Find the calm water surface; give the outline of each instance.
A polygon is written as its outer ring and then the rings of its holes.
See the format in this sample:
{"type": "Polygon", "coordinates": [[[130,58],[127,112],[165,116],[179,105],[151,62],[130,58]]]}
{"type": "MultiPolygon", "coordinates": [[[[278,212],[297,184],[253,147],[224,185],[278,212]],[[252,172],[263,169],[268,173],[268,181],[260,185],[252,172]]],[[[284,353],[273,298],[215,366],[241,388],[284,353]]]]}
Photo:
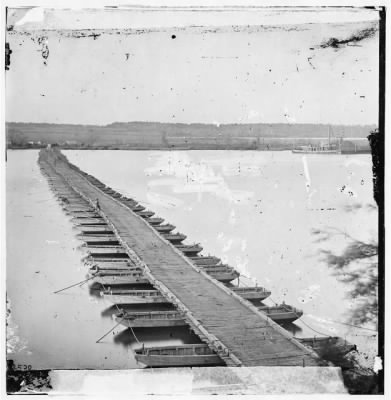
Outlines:
{"type": "MultiPolygon", "coordinates": [[[[299,337],[338,335],[357,344],[370,364],[376,352],[375,321],[368,319],[357,328],[346,324],[358,324],[352,318],[356,309],[370,307],[365,292],[353,299],[350,292],[369,278],[367,265],[375,259],[352,263],[349,270],[335,270],[325,261],[325,251],[338,256],[353,242],[377,243],[377,208],[372,196],[371,159],[369,155],[300,155],[287,152],[195,151],[64,151],[70,161],[115,189],[136,199],[176,226],[178,230],[188,236],[187,243],[198,242],[204,247],[203,253],[219,256],[242,273],[241,284],[249,285],[256,283],[272,290],[272,296],[264,303],[285,302],[304,310],[304,317],[286,328],[299,337]],[[346,283],[346,272],[354,272],[356,279],[346,283]]],[[[69,216],[65,215],[49,188],[37,165],[37,151],[9,151],[7,167],[7,295],[10,302],[8,357],[19,363],[31,364],[36,368],[130,368],[137,367],[130,348],[139,346],[136,340],[125,327],[118,327],[98,345],[95,341],[114,326],[110,305],[99,297],[90,295],[88,284],[54,295],[53,291],[85,279],[86,269],[81,260],[84,255],[69,216]]],[[[187,329],[136,331],[137,339],[149,345],[190,343],[196,340],[187,329]]]]}

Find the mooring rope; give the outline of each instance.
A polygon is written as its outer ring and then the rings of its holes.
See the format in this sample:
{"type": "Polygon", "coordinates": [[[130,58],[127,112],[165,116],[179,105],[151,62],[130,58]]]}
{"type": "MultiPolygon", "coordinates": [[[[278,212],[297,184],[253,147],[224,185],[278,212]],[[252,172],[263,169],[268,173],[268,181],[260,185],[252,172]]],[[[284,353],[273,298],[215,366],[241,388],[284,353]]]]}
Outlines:
{"type": "Polygon", "coordinates": [[[81,287],[87,283],[87,279],[86,281],[82,282],[79,286],[81,287]]]}
{"type": "Polygon", "coordinates": [[[366,330],[378,333],[378,331],[374,329],[368,328],[363,327],[352,324],[345,323],[338,321],[330,320],[328,321],[340,324],[349,326],[364,330],[366,330]]]}
{"type": "MultiPolygon", "coordinates": [[[[362,327],[357,325],[341,322],[340,321],[328,320],[329,321],[335,323],[350,326],[359,329],[366,330],[378,333],[378,331],[374,329],[362,327]]],[[[302,315],[301,317],[299,316],[295,313],[296,317],[297,315],[299,319],[300,317],[300,322],[301,322],[305,325],[310,329],[315,332],[324,336],[332,337],[330,335],[322,333],[311,327],[308,323],[304,322],[302,315]]],[[[274,304],[278,305],[270,296],[269,298],[274,304]]]]}
{"type": "MultiPolygon", "coordinates": [[[[136,340],[138,344],[142,344],[143,343],[139,341],[132,328],[130,325],[128,320],[124,318],[122,319],[125,319],[127,325],[130,330],[131,330],[132,334],[136,340]]],[[[127,313],[123,310],[119,309],[118,305],[116,303],[115,306],[116,306],[118,311],[121,313],[125,314],[127,313]]]]}
{"type": "MultiPolygon", "coordinates": [[[[296,313],[294,309],[292,310],[291,310],[300,321],[302,323],[310,329],[315,332],[323,336],[327,337],[331,337],[331,335],[323,333],[311,327],[311,326],[304,322],[303,318],[296,313]]],[[[278,305],[278,303],[274,301],[270,296],[269,298],[274,304],[278,305]]]]}
{"type": "Polygon", "coordinates": [[[327,334],[321,332],[316,330],[310,326],[306,323],[304,321],[301,317],[300,319],[300,322],[307,326],[310,329],[315,332],[319,334],[327,337],[331,337],[331,335],[327,334]]]}
{"type": "Polygon", "coordinates": [[[278,305],[277,301],[276,303],[269,295],[268,299],[269,299],[276,305],[278,305]]]}
{"type": "MultiPolygon", "coordinates": [[[[121,319],[120,323],[124,320],[125,320],[127,325],[130,329],[134,337],[139,344],[141,344],[141,342],[139,341],[132,328],[129,324],[129,322],[130,321],[126,320],[125,316],[121,319]]],[[[117,304],[116,303],[114,304],[117,309],[119,313],[123,313],[124,316],[126,313],[125,311],[120,309],[117,304]]]]}
{"type": "Polygon", "coordinates": [[[118,323],[105,334],[95,342],[98,343],[104,338],[111,332],[119,325],[121,324],[124,318],[122,318],[118,323]]]}
{"type": "MultiPolygon", "coordinates": [[[[129,326],[129,324],[125,317],[125,316],[121,318],[121,319],[114,327],[103,336],[99,339],[98,339],[96,343],[98,343],[119,325],[125,320],[126,320],[127,324],[131,331],[134,337],[139,344],[141,343],[138,339],[133,330],[131,326],[129,326]]],[[[122,310],[117,306],[119,305],[115,303],[114,305],[119,313],[123,313],[124,316],[127,313],[123,310],[122,310]]],[[[106,290],[104,285],[102,283],[103,288],[106,290]]]]}
{"type": "Polygon", "coordinates": [[[128,324],[129,327],[134,337],[138,343],[138,344],[142,344],[138,339],[133,330],[131,326],[128,324]]]}
{"type": "Polygon", "coordinates": [[[93,277],[89,277],[89,278],[72,285],[69,286],[54,292],[52,292],[56,294],[58,293],[66,290],[75,286],[77,286],[83,284],[88,281],[95,278],[94,275],[93,277]]]}
{"type": "MultiPolygon", "coordinates": [[[[126,320],[127,325],[130,329],[134,337],[139,344],[141,344],[141,343],[138,339],[128,321],[127,321],[124,316],[121,320],[112,330],[121,323],[122,323],[123,320],[126,320]]],[[[118,304],[115,303],[114,305],[117,309],[118,313],[121,313],[126,314],[126,312],[118,307],[118,304]]],[[[104,290],[107,290],[104,284],[101,284],[104,290]]],[[[106,335],[111,332],[110,330],[106,335]]],[[[100,341],[103,337],[100,339],[99,339],[100,341]]]]}

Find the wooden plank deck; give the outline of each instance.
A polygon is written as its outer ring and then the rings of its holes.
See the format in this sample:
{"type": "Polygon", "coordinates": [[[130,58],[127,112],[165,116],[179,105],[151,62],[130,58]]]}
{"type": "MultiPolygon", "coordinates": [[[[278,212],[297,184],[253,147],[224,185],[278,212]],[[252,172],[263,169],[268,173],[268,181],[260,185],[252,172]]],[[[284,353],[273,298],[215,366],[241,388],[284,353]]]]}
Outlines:
{"type": "MultiPolygon", "coordinates": [[[[201,337],[213,348],[218,349],[221,342],[229,351],[225,361],[231,365],[258,366],[282,366],[289,365],[306,366],[323,365],[316,354],[291,337],[289,333],[261,313],[253,306],[200,270],[168,241],[167,241],[139,216],[92,184],[81,174],[60,157],[57,150],[44,150],[41,156],[44,165],[47,159],[52,168],[63,177],[78,192],[93,202],[99,200],[102,215],[115,229],[115,234],[130,252],[134,252],[156,281],[168,290],[169,295],[173,295],[176,303],[182,306],[187,314],[187,319],[196,331],[204,333],[201,337]],[[211,336],[217,339],[216,343],[210,340],[211,336]]],[[[134,258],[134,253],[128,255],[134,258]]]]}

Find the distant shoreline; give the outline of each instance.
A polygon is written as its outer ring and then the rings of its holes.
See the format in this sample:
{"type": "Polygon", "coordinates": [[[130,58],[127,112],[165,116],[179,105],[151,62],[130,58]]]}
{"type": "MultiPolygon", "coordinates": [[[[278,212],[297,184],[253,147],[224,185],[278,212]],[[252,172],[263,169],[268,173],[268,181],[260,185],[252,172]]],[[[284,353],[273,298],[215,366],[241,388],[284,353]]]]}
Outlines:
{"type": "Polygon", "coordinates": [[[7,143],[7,148],[16,149],[43,148],[48,144],[57,145],[64,149],[137,150],[267,150],[291,150],[298,146],[311,145],[318,146],[328,141],[329,131],[332,141],[338,141],[342,137],[342,152],[370,152],[370,147],[367,138],[377,125],[354,125],[350,126],[338,125],[306,124],[226,124],[222,125],[204,124],[184,124],[141,122],[131,122],[127,123],[115,123],[104,126],[26,123],[6,123],[7,143]]]}
{"type": "MultiPolygon", "coordinates": [[[[103,151],[101,150],[130,151],[168,151],[172,150],[177,151],[214,151],[218,150],[243,151],[291,151],[293,148],[276,148],[264,149],[242,148],[206,148],[172,147],[168,148],[156,147],[126,147],[104,146],[87,147],[75,146],[58,146],[64,150],[96,150],[103,151]]],[[[7,150],[27,150],[47,148],[47,145],[24,145],[22,146],[7,146],[7,150]]],[[[371,154],[370,148],[365,148],[364,149],[362,145],[359,149],[355,150],[342,150],[340,154],[371,154]]]]}

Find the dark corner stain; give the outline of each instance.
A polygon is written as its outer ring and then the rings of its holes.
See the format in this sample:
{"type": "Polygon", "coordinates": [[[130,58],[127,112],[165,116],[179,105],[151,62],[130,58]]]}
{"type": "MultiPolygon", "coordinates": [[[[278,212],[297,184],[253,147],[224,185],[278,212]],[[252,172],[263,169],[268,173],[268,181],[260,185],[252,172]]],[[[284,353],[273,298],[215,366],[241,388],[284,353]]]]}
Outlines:
{"type": "Polygon", "coordinates": [[[172,34],[174,35],[171,35],[171,39],[176,39],[176,35],[172,34]]]}
{"type": "Polygon", "coordinates": [[[30,391],[34,391],[43,392],[39,394],[44,394],[52,388],[49,374],[51,370],[38,370],[24,369],[25,365],[21,366],[15,365],[14,360],[7,360],[6,385],[6,390],[8,394],[17,393],[29,393],[30,391]],[[19,369],[19,367],[23,367],[23,369],[19,369]]]}
{"type": "Polygon", "coordinates": [[[320,45],[321,48],[326,48],[330,47],[332,48],[339,49],[342,45],[356,44],[361,41],[372,37],[375,35],[378,30],[376,26],[372,26],[372,27],[361,30],[349,37],[345,39],[330,38],[330,39],[320,45]]]}
{"type": "Polygon", "coordinates": [[[369,371],[362,368],[358,365],[357,361],[353,360],[352,362],[353,366],[350,368],[342,368],[342,375],[345,386],[347,388],[350,395],[355,395],[366,394],[370,395],[375,394],[381,394],[381,393],[377,376],[369,371]]]}
{"type": "Polygon", "coordinates": [[[373,185],[374,193],[374,198],[377,204],[380,205],[384,190],[383,185],[383,164],[381,159],[381,155],[384,154],[384,141],[380,136],[379,131],[380,130],[376,129],[372,131],[368,137],[367,137],[370,144],[372,156],[373,185]]]}
{"type": "Polygon", "coordinates": [[[11,50],[8,42],[6,42],[5,45],[5,70],[9,70],[10,64],[10,59],[11,59],[10,55],[12,54],[12,50],[11,50]]]}

